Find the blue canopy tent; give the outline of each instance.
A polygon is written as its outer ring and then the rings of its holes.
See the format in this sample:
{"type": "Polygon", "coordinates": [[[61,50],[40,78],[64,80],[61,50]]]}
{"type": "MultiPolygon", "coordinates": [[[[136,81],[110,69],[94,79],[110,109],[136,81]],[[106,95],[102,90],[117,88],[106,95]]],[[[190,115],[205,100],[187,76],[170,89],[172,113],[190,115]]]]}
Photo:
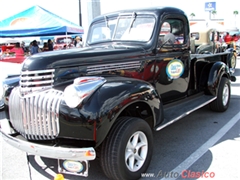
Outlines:
{"type": "Polygon", "coordinates": [[[73,23],[54,14],[39,6],[34,6],[30,8],[13,16],[1,21],[0,22],[0,36],[1,38],[6,37],[20,37],[41,36],[45,36],[64,35],[79,34],[83,34],[84,32],[83,28],[80,26],[73,23]]]}

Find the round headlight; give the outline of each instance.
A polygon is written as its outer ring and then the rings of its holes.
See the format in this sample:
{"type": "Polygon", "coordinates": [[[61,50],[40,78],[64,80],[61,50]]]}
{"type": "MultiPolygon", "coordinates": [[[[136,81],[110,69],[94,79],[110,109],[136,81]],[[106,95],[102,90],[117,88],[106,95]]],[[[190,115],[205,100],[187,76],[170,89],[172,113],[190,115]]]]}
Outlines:
{"type": "Polygon", "coordinates": [[[78,92],[79,93],[75,88],[75,86],[74,85],[70,85],[66,87],[64,91],[64,99],[66,103],[70,108],[74,108],[78,106],[82,101],[83,99],[79,96],[78,92]]]}

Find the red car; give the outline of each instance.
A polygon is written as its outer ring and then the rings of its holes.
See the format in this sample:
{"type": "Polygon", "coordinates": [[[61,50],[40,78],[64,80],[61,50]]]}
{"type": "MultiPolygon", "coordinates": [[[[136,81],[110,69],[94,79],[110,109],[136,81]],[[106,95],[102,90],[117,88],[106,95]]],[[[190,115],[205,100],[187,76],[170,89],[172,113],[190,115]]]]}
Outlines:
{"type": "Polygon", "coordinates": [[[6,44],[1,46],[1,52],[0,61],[3,62],[21,63],[25,60],[26,57],[24,51],[20,46],[20,42],[18,41],[11,41],[10,43],[6,42],[6,44]],[[15,47],[18,46],[20,47],[15,47]],[[16,45],[17,44],[19,45],[16,45]]]}
{"type": "Polygon", "coordinates": [[[55,37],[54,44],[54,50],[60,50],[68,48],[70,48],[74,47],[73,42],[73,38],[69,36],[65,37],[67,36],[58,36],[60,37],[55,37]]]}

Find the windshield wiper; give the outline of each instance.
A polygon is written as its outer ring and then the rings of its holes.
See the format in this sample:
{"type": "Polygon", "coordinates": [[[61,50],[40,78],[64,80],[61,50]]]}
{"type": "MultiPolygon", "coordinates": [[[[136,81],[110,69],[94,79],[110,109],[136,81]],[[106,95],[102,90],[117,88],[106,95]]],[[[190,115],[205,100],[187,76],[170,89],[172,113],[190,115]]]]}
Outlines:
{"type": "Polygon", "coordinates": [[[131,29],[133,25],[133,24],[136,19],[137,15],[135,11],[132,15],[132,19],[131,23],[129,27],[129,34],[131,29]]]}
{"type": "MultiPolygon", "coordinates": [[[[122,14],[121,14],[118,16],[116,25],[114,29],[114,34],[113,32],[112,41],[114,39],[118,28],[120,18],[124,16],[128,16],[131,15],[131,14],[127,13],[126,14],[124,13],[122,14]]],[[[132,19],[131,23],[128,29],[129,29],[129,33],[131,29],[135,20],[136,20],[137,15],[135,11],[134,13],[132,13],[132,19]]]]}
{"type": "Polygon", "coordinates": [[[105,21],[107,29],[108,27],[109,29],[108,20],[107,16],[104,16],[105,21]]]}

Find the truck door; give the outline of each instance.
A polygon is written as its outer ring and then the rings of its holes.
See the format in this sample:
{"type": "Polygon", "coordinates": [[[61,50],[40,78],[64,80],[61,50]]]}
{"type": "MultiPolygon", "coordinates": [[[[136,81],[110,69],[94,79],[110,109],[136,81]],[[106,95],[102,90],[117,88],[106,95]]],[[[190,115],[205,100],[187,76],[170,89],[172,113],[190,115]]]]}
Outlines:
{"type": "Polygon", "coordinates": [[[187,19],[185,17],[178,14],[179,15],[168,15],[161,21],[159,33],[158,50],[156,56],[155,80],[156,84],[155,84],[158,92],[161,96],[164,104],[172,101],[177,99],[181,99],[187,96],[188,86],[189,81],[190,53],[189,31],[189,27],[187,19]]]}

